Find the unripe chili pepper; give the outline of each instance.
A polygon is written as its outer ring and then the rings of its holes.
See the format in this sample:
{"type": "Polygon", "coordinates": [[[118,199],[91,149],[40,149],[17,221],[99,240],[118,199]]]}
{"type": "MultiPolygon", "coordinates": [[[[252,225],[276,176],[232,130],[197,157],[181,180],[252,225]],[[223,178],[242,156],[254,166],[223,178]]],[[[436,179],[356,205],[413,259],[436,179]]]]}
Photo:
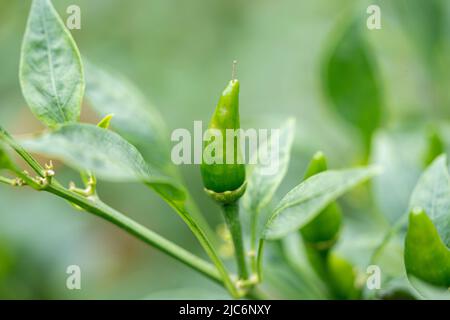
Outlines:
{"type": "Polygon", "coordinates": [[[240,148],[238,130],[240,129],[239,110],[239,82],[235,77],[235,70],[236,62],[234,62],[232,79],[222,93],[208,128],[210,136],[214,138],[207,141],[204,145],[203,159],[201,167],[201,172],[205,189],[208,195],[218,202],[222,207],[226,223],[231,234],[232,238],[238,271],[239,279],[243,281],[247,280],[249,276],[246,263],[246,256],[239,215],[239,210],[238,199],[245,193],[246,183],[245,165],[241,160],[241,152],[240,148]],[[223,143],[217,144],[217,139],[223,143]],[[214,153],[210,160],[207,158],[214,153]],[[211,151],[210,155],[207,151],[211,151]],[[213,158],[214,161],[209,161],[213,158]]]}
{"type": "MultiPolygon", "coordinates": [[[[339,207],[336,203],[332,203],[321,212],[300,230],[305,241],[313,246],[317,250],[327,250],[333,245],[337,238],[340,228],[342,220],[342,214],[339,207]]],[[[308,167],[304,179],[306,179],[314,175],[327,170],[327,164],[325,156],[321,151],[315,154],[308,167]]]]}
{"type": "MultiPolygon", "coordinates": [[[[204,185],[206,192],[216,200],[222,203],[231,203],[238,199],[245,192],[245,166],[241,160],[241,153],[237,131],[240,127],[239,112],[239,89],[240,85],[238,79],[232,79],[222,93],[209,125],[208,130],[221,135],[222,142],[222,148],[216,151],[214,155],[215,163],[208,163],[205,158],[205,152],[204,152],[201,170],[204,185]],[[234,134],[230,135],[230,131],[227,134],[227,130],[234,130],[234,134]]],[[[204,151],[215,141],[211,139],[204,144],[204,151]]],[[[213,139],[218,139],[215,135],[213,139]]]]}

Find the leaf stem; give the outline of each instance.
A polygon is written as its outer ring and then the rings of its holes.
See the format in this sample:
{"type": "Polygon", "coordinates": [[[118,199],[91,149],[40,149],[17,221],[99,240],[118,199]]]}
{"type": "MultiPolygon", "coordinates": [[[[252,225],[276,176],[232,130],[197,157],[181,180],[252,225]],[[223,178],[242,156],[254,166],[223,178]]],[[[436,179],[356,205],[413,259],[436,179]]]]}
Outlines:
{"type": "MultiPolygon", "coordinates": [[[[163,193],[159,193],[182,217],[185,222],[194,234],[214,264],[216,268],[208,263],[146,228],[100,201],[97,197],[86,197],[71,191],[63,187],[53,178],[50,183],[44,185],[40,185],[33,179],[26,174],[15,168],[15,173],[34,189],[39,190],[45,190],[63,198],[76,205],[90,212],[111,222],[122,229],[164,252],[224,286],[234,298],[238,298],[240,295],[230,277],[223,263],[218,256],[214,248],[206,235],[185,210],[176,203],[165,197],[163,193]]],[[[45,169],[5,131],[0,126],[0,138],[6,141],[33,169],[39,176],[46,180],[45,169]]]]}
{"type": "Polygon", "coordinates": [[[229,204],[225,204],[221,207],[223,207],[225,220],[231,234],[234,246],[234,250],[238,269],[239,278],[243,280],[248,279],[249,275],[247,268],[245,254],[244,245],[242,235],[241,225],[239,217],[239,206],[237,201],[229,204]]]}
{"type": "Polygon", "coordinates": [[[77,205],[85,210],[110,222],[127,232],[174,258],[218,283],[223,284],[221,277],[217,270],[210,264],[152,231],[98,200],[93,201],[80,195],[74,193],[58,185],[50,184],[45,190],[69,201],[77,205]]]}
{"type": "Polygon", "coordinates": [[[28,164],[40,177],[44,177],[45,176],[44,171],[45,173],[45,169],[22,147],[4,130],[0,127],[0,139],[5,141],[24,161],[28,163],[28,164]]]}
{"type": "Polygon", "coordinates": [[[180,205],[180,204],[167,197],[166,194],[159,192],[155,187],[155,190],[174,210],[178,212],[180,216],[186,224],[190,229],[212,261],[221,275],[223,280],[223,283],[225,287],[233,297],[238,298],[239,294],[236,289],[235,285],[232,281],[229,274],[211,242],[206,234],[198,224],[189,213],[185,211],[184,205],[180,205]]]}
{"type": "Polygon", "coordinates": [[[12,185],[14,184],[14,180],[1,176],[0,177],[0,183],[6,184],[8,185],[12,185]]]}
{"type": "Polygon", "coordinates": [[[263,255],[264,251],[264,243],[265,245],[264,239],[260,239],[258,249],[256,260],[256,275],[257,273],[258,282],[262,282],[263,275],[262,274],[263,255]]]}
{"type": "Polygon", "coordinates": [[[259,279],[258,266],[258,259],[259,247],[258,249],[258,253],[256,252],[257,248],[256,249],[257,235],[257,227],[258,217],[260,212],[259,208],[257,208],[251,211],[250,222],[250,249],[252,253],[250,260],[251,268],[252,272],[257,274],[259,279]]]}

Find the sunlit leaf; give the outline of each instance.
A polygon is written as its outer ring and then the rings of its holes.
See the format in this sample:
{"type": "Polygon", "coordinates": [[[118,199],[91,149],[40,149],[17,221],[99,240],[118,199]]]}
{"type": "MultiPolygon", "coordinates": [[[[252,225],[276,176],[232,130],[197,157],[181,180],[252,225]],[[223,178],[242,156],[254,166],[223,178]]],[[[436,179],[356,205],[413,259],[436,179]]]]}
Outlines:
{"type": "Polygon", "coordinates": [[[46,125],[53,128],[60,124],[77,121],[79,117],[84,90],[84,82],[82,66],[79,52],[72,37],[49,0],[33,0],[27,26],[22,45],[20,68],[20,81],[23,94],[32,112],[46,125]]]}

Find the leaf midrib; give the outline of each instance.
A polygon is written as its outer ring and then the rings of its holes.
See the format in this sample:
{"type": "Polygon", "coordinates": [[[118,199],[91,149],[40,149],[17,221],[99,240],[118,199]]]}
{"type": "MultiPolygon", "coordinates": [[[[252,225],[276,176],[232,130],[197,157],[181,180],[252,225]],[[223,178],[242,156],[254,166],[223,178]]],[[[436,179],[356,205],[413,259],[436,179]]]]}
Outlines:
{"type": "Polygon", "coordinates": [[[45,12],[45,9],[41,7],[41,14],[39,15],[39,19],[43,28],[44,33],[47,46],[47,54],[50,72],[50,78],[56,101],[57,108],[61,115],[65,123],[68,120],[63,110],[58,93],[56,86],[54,71],[53,64],[53,56],[50,47],[50,41],[46,24],[44,16],[45,12]]]}

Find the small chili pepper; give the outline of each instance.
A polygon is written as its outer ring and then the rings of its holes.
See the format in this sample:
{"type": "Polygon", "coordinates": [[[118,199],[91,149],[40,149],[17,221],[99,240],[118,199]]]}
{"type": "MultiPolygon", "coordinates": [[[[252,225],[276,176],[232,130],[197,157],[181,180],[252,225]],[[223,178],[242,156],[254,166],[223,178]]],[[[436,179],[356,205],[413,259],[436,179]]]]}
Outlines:
{"type": "MultiPolygon", "coordinates": [[[[339,207],[336,203],[332,203],[321,212],[300,230],[304,240],[318,250],[327,250],[334,245],[339,232],[342,220],[342,214],[339,207]]],[[[323,152],[316,152],[307,169],[304,180],[314,175],[327,170],[327,162],[323,152]]]]}
{"type": "Polygon", "coordinates": [[[208,128],[209,132],[214,133],[213,137],[204,144],[204,151],[201,172],[205,189],[207,193],[220,203],[231,203],[238,199],[245,191],[246,179],[245,170],[245,166],[242,162],[240,146],[237,131],[240,127],[239,112],[239,91],[240,85],[238,80],[233,78],[223,91],[211,120],[208,128]],[[213,153],[214,158],[214,162],[208,161],[204,157],[208,155],[207,150],[211,150],[212,143],[217,143],[216,139],[221,139],[222,144],[216,144],[217,148],[213,153]],[[235,133],[230,135],[233,131],[235,133]]]}
{"type": "Polygon", "coordinates": [[[235,72],[236,62],[234,62],[232,79],[222,93],[208,128],[208,132],[213,139],[208,140],[204,145],[203,155],[203,159],[201,167],[201,172],[206,193],[221,205],[226,223],[232,238],[238,271],[239,280],[244,282],[248,279],[249,275],[247,268],[244,242],[243,240],[238,201],[245,191],[246,183],[245,165],[241,160],[239,137],[237,130],[240,129],[239,110],[239,82],[235,77],[235,72]]]}

